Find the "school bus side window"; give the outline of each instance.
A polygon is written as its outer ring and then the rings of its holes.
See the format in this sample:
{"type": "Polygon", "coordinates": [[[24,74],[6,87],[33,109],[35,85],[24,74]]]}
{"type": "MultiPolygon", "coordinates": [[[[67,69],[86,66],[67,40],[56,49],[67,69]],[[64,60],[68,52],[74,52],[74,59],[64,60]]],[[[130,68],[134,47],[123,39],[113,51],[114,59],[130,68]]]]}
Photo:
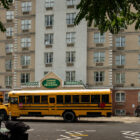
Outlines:
{"type": "Polygon", "coordinates": [[[55,103],[55,98],[49,98],[49,103],[55,103]]]}
{"type": "Polygon", "coordinates": [[[63,104],[63,95],[57,95],[57,104],[63,104]]]}
{"type": "Polygon", "coordinates": [[[90,96],[88,95],[81,95],[81,102],[84,103],[90,103],[90,96]]]}
{"type": "Polygon", "coordinates": [[[78,104],[79,102],[79,95],[74,95],[72,96],[73,98],[73,102],[74,104],[78,104]]]}
{"type": "Polygon", "coordinates": [[[25,104],[25,96],[19,96],[19,103],[25,104]]]}
{"type": "Polygon", "coordinates": [[[41,96],[41,103],[44,104],[48,104],[48,96],[41,96]]]}
{"type": "Polygon", "coordinates": [[[65,95],[65,104],[71,104],[71,95],[65,95]]]}
{"type": "Polygon", "coordinates": [[[91,95],[91,103],[95,103],[96,104],[100,103],[100,95],[91,95]]]}
{"type": "Polygon", "coordinates": [[[10,103],[13,104],[18,104],[18,98],[16,97],[10,97],[10,103]]]}
{"type": "Polygon", "coordinates": [[[102,102],[107,103],[109,103],[109,95],[102,95],[102,102]]]}
{"type": "Polygon", "coordinates": [[[40,104],[40,96],[34,96],[34,104],[40,104]]]}
{"type": "Polygon", "coordinates": [[[28,104],[32,104],[33,103],[32,96],[26,96],[26,103],[28,104]]]}

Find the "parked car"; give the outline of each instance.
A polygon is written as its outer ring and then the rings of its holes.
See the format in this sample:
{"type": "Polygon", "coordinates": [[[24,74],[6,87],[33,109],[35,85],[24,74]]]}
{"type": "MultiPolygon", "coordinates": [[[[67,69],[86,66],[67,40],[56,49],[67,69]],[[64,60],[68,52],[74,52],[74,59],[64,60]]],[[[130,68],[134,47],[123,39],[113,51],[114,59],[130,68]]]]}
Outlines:
{"type": "Polygon", "coordinates": [[[139,104],[136,108],[135,112],[135,116],[138,117],[140,116],[140,106],[139,104]]]}

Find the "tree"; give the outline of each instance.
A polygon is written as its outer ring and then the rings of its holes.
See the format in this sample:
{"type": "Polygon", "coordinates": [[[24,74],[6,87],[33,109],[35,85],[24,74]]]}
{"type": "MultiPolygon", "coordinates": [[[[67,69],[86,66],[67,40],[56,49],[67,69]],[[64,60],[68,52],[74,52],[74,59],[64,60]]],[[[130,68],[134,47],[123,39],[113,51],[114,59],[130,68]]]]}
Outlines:
{"type": "Polygon", "coordinates": [[[128,26],[134,23],[135,25],[135,30],[140,29],[140,0],[81,0],[79,4],[78,3],[77,8],[79,11],[76,17],[75,21],[75,25],[78,25],[82,19],[86,19],[87,23],[88,21],[88,26],[91,26],[92,24],[99,29],[101,33],[108,31],[109,31],[114,34],[119,32],[121,28],[123,28],[127,29],[128,26]]]}
{"type": "MultiPolygon", "coordinates": [[[[5,9],[9,9],[9,6],[12,4],[13,0],[0,0],[0,7],[4,7],[5,9]]],[[[6,30],[6,29],[1,21],[0,22],[0,31],[5,32],[6,30]]]]}

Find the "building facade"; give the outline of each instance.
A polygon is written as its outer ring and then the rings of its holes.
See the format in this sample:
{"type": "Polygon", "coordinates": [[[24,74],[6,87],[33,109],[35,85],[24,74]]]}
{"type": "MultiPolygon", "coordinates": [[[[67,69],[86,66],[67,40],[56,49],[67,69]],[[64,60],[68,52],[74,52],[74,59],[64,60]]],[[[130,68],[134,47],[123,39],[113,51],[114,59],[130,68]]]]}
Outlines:
{"type": "MultiPolygon", "coordinates": [[[[11,90],[21,89],[25,83],[40,81],[48,73],[52,72],[59,76],[64,81],[68,82],[79,81],[83,84],[85,88],[95,89],[96,88],[108,88],[112,89],[113,109],[113,113],[116,115],[134,115],[135,108],[140,102],[140,32],[135,30],[133,25],[126,30],[122,29],[118,34],[114,35],[108,32],[101,35],[97,29],[93,27],[87,27],[87,23],[83,20],[78,26],[74,26],[74,19],[77,13],[76,6],[80,0],[27,0],[14,0],[13,4],[8,11],[3,8],[0,8],[0,17],[6,28],[6,33],[0,33],[0,90],[6,93],[11,90]]],[[[7,94],[5,94],[5,98],[7,98],[7,94]]]]}

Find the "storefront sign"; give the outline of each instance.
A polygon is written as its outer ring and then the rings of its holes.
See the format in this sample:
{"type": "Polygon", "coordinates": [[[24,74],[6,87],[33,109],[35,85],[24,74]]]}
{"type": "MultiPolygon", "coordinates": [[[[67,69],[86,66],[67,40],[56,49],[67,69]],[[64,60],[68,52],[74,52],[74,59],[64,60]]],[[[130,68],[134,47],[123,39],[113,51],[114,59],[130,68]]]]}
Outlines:
{"type": "Polygon", "coordinates": [[[22,87],[40,87],[40,83],[38,82],[30,82],[23,84],[22,87]]]}
{"type": "Polygon", "coordinates": [[[47,79],[42,82],[42,85],[47,88],[55,88],[59,86],[60,85],[60,81],[56,79],[50,78],[51,79],[47,79]]]}

